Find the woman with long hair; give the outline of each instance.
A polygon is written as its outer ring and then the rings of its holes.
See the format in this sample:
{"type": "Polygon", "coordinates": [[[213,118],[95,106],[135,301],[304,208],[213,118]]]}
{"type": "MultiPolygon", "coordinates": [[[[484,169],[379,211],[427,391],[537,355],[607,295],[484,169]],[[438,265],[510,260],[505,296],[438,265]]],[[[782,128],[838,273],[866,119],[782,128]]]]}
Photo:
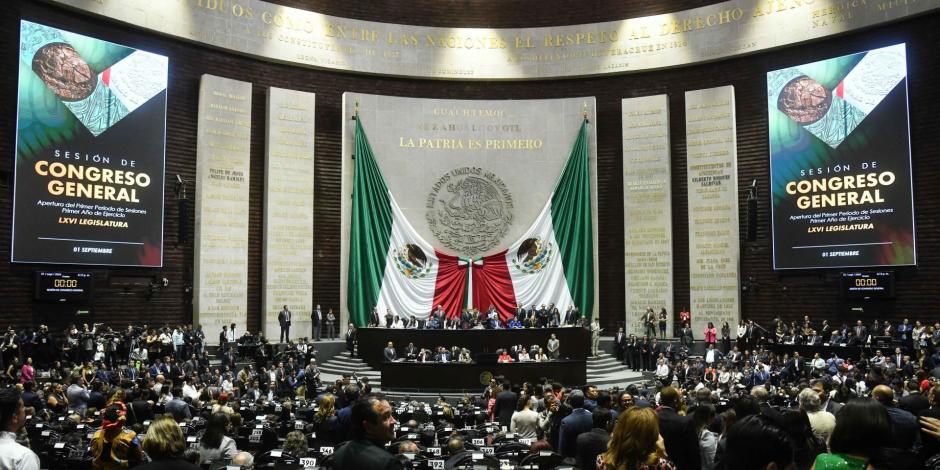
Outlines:
{"type": "Polygon", "coordinates": [[[659,423],[655,412],[650,408],[638,408],[634,407],[626,410],[618,419],[606,451],[597,457],[597,470],[675,470],[675,465],[665,457],[665,449],[663,440],[659,433],[659,423]]]}
{"type": "Polygon", "coordinates": [[[318,402],[318,410],[312,418],[312,422],[318,441],[335,443],[338,441],[337,436],[337,418],[335,410],[335,403],[336,397],[332,394],[328,393],[321,396],[318,402]]]}
{"type": "Polygon", "coordinates": [[[21,384],[35,380],[35,370],[33,366],[33,362],[32,357],[27,357],[24,363],[21,368],[20,373],[20,378],[19,380],[21,384]]]}
{"type": "Polygon", "coordinates": [[[220,460],[231,460],[238,452],[235,442],[232,438],[226,435],[229,431],[230,423],[230,419],[228,415],[224,413],[218,412],[210,415],[207,421],[206,429],[200,441],[199,449],[200,457],[200,462],[204,464],[220,460]]]}
{"type": "Polygon", "coordinates": [[[702,470],[711,470],[715,468],[715,457],[717,449],[718,439],[718,435],[707,428],[716,420],[716,410],[711,404],[700,404],[692,414],[692,424],[695,430],[695,434],[699,440],[702,466],[702,470]]]}

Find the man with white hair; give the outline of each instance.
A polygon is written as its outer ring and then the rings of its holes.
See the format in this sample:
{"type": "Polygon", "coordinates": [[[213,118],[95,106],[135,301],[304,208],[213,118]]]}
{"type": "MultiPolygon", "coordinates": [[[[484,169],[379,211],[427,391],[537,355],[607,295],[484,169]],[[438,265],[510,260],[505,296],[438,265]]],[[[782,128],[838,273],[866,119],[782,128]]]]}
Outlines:
{"type": "Polygon", "coordinates": [[[812,429],[815,435],[820,437],[827,442],[836,424],[836,419],[834,415],[822,409],[820,398],[816,391],[810,388],[805,388],[799,393],[798,398],[800,408],[806,412],[812,429]]]}

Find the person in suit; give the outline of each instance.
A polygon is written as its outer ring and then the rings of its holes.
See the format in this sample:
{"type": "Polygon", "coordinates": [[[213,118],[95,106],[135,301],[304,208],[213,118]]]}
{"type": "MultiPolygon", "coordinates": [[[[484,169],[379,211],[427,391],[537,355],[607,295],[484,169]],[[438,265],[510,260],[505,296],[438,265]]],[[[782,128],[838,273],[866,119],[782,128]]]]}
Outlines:
{"type": "Polygon", "coordinates": [[[820,401],[820,409],[837,416],[839,411],[841,411],[843,404],[839,403],[829,398],[831,397],[832,384],[831,380],[826,377],[811,380],[811,388],[818,394],[820,401]]]}
{"type": "Polygon", "coordinates": [[[577,455],[577,460],[582,470],[596,470],[596,462],[597,456],[605,452],[610,440],[610,431],[613,420],[611,410],[601,408],[593,411],[591,415],[592,417],[593,426],[591,430],[578,436],[576,441],[577,455]]]}
{"type": "Polygon", "coordinates": [[[370,327],[377,327],[379,326],[381,321],[379,313],[376,306],[371,311],[370,315],[369,324],[370,327]]]}
{"type": "Polygon", "coordinates": [[[642,322],[644,326],[646,336],[651,338],[656,336],[656,316],[651,307],[648,307],[646,311],[642,317],[642,322]]]}
{"type": "Polygon", "coordinates": [[[676,411],[680,405],[680,392],[671,386],[667,386],[660,390],[660,402],[661,408],[658,414],[660,432],[665,444],[666,453],[675,464],[678,470],[699,470],[701,466],[701,456],[699,440],[695,433],[692,421],[689,417],[680,416],[676,411]]]}
{"type": "Polygon", "coordinates": [[[404,353],[406,360],[416,360],[418,352],[418,348],[411,342],[405,347],[404,353]]]}
{"type": "Polygon", "coordinates": [[[515,412],[518,401],[518,395],[514,392],[510,390],[511,384],[505,380],[502,387],[502,391],[496,395],[493,412],[494,416],[501,426],[510,427],[512,415],[515,412]]]}
{"type": "Polygon", "coordinates": [[[452,359],[450,351],[443,347],[439,347],[436,355],[435,356],[435,362],[446,363],[452,362],[452,359]]]}
{"type": "Polygon", "coordinates": [[[572,412],[567,416],[561,420],[559,432],[558,451],[566,457],[576,457],[577,437],[583,433],[590,431],[593,425],[591,413],[584,408],[585,396],[580,390],[575,390],[567,398],[568,405],[572,407],[572,412]]]}
{"type": "Polygon", "coordinates": [[[355,349],[358,337],[357,330],[353,323],[349,323],[345,335],[346,347],[351,357],[355,357],[355,349]]]}
{"type": "Polygon", "coordinates": [[[615,334],[613,347],[615,355],[618,361],[622,363],[624,360],[624,350],[626,346],[626,336],[623,327],[619,327],[617,333],[615,334]]]}
{"type": "Polygon", "coordinates": [[[868,329],[864,326],[862,321],[858,320],[856,325],[853,330],[855,337],[860,344],[866,344],[868,337],[868,329]]]}
{"type": "Polygon", "coordinates": [[[383,351],[383,355],[384,359],[388,362],[394,362],[397,358],[397,354],[393,342],[389,341],[386,348],[383,351]]]}
{"type": "Polygon", "coordinates": [[[630,364],[634,372],[639,371],[643,369],[643,352],[645,348],[645,344],[643,340],[639,339],[635,335],[631,335],[630,342],[628,345],[628,351],[630,354],[630,364]]]}
{"type": "MultiPolygon", "coordinates": [[[[322,326],[324,318],[319,303],[311,313],[312,333],[311,337],[315,339],[315,341],[321,341],[321,336],[322,326]]],[[[285,308],[286,311],[286,305],[285,308]]]]}
{"type": "Polygon", "coordinates": [[[289,334],[289,330],[291,322],[291,313],[286,304],[278,314],[278,320],[280,328],[280,337],[279,342],[290,342],[289,334]]]}
{"type": "Polygon", "coordinates": [[[337,470],[354,470],[371,469],[396,470],[404,468],[401,462],[385,450],[383,446],[394,438],[394,426],[397,422],[392,413],[392,409],[387,401],[379,395],[368,395],[357,401],[352,407],[350,422],[352,429],[353,439],[339,449],[334,456],[333,468],[337,470]]]}
{"type": "Polygon", "coordinates": [[[384,319],[385,319],[385,328],[392,328],[392,325],[394,321],[395,317],[390,310],[391,309],[387,309],[384,319]]]}
{"type": "Polygon", "coordinates": [[[879,402],[887,410],[890,421],[896,446],[904,450],[913,450],[915,443],[919,443],[919,429],[917,419],[914,415],[909,412],[895,406],[894,393],[892,389],[886,385],[877,385],[872,392],[872,398],[879,402]]]}

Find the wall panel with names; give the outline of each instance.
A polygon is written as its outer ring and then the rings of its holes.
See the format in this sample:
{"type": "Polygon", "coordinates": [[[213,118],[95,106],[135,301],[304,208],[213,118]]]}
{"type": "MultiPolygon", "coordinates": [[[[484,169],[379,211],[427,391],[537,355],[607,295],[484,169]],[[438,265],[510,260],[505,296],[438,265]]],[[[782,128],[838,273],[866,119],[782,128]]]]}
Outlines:
{"type": "MultiPolygon", "coordinates": [[[[624,199],[624,226],[626,333],[644,334],[645,329],[641,318],[649,306],[658,314],[663,307],[670,313],[667,318],[671,319],[673,310],[673,268],[669,116],[667,95],[622,99],[623,175],[624,199]]],[[[667,321],[667,336],[672,337],[673,326],[671,321],[667,321]]]]}
{"type": "Polygon", "coordinates": [[[249,181],[251,110],[252,84],[205,74],[201,76],[198,115],[195,225],[194,322],[202,325],[209,343],[216,344],[223,325],[236,324],[236,334],[241,335],[245,330],[247,318],[249,181]]]}
{"type": "Polygon", "coordinates": [[[280,335],[278,315],[285,304],[291,313],[290,338],[311,336],[310,313],[312,309],[314,198],[314,142],[315,94],[279,88],[269,88],[266,117],[265,181],[263,253],[263,327],[265,336],[272,340],[280,335]]]}
{"type": "Polygon", "coordinates": [[[739,233],[735,102],[733,85],[685,92],[686,120],[689,245],[689,276],[692,328],[699,339],[708,322],[713,322],[718,331],[726,320],[733,329],[740,318],[739,233]]]}

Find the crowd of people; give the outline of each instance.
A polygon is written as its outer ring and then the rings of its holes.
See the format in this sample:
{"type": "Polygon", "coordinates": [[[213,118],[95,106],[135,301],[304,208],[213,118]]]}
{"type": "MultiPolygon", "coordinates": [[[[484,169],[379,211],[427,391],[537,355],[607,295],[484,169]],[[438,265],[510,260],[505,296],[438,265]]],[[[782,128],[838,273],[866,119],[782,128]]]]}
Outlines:
{"type": "MultiPolygon", "coordinates": [[[[407,361],[425,363],[431,362],[442,363],[458,362],[463,363],[470,363],[475,362],[475,357],[469,349],[458,346],[446,347],[441,345],[431,348],[418,347],[412,342],[400,349],[395,346],[394,342],[389,341],[383,351],[383,358],[386,362],[407,361]]],[[[525,362],[543,362],[559,359],[561,343],[555,334],[551,334],[544,347],[535,343],[529,347],[519,344],[497,350],[497,362],[502,363],[525,362]]]]}
{"type": "MultiPolygon", "coordinates": [[[[182,347],[173,348],[173,331],[200,331],[182,326],[170,330],[170,347],[140,355],[140,339],[99,356],[97,346],[87,361],[80,335],[79,352],[54,350],[37,362],[33,356],[46,344],[63,344],[45,329],[4,335],[6,364],[0,400],[0,468],[167,468],[280,465],[285,468],[302,468],[314,461],[329,468],[431,468],[434,460],[449,469],[472,465],[504,469],[504,464],[575,465],[582,469],[749,469],[753,468],[880,469],[933,468],[932,457],[940,452],[940,350],[932,340],[915,347],[902,332],[895,339],[897,349],[852,357],[804,358],[797,353],[775,353],[764,342],[709,343],[704,356],[693,355],[682,345],[657,351],[653,380],[621,389],[602,390],[590,385],[574,387],[550,381],[517,384],[498,376],[478,394],[465,396],[460,402],[391,402],[373,392],[367,378],[350,374],[332,383],[321,383],[314,351],[288,346],[262,361],[224,365],[208,355],[192,333],[182,347]]],[[[114,336],[113,330],[102,324],[74,330],[90,334],[93,346],[114,336]]],[[[532,348],[515,346],[501,352],[511,360],[524,360],[532,348]]],[[[436,350],[458,360],[470,352],[441,347],[436,350]]],[[[405,348],[403,357],[422,352],[412,344],[405,348]]]]}
{"type": "Polygon", "coordinates": [[[425,319],[415,315],[406,313],[395,314],[388,308],[383,316],[376,306],[369,315],[368,326],[375,327],[405,329],[444,329],[459,330],[482,329],[506,329],[564,327],[582,327],[587,326],[579,308],[570,304],[564,313],[553,304],[537,306],[533,303],[529,308],[519,305],[516,310],[508,315],[503,315],[492,305],[485,312],[475,308],[464,308],[459,315],[448,316],[442,305],[438,305],[425,319]]]}

